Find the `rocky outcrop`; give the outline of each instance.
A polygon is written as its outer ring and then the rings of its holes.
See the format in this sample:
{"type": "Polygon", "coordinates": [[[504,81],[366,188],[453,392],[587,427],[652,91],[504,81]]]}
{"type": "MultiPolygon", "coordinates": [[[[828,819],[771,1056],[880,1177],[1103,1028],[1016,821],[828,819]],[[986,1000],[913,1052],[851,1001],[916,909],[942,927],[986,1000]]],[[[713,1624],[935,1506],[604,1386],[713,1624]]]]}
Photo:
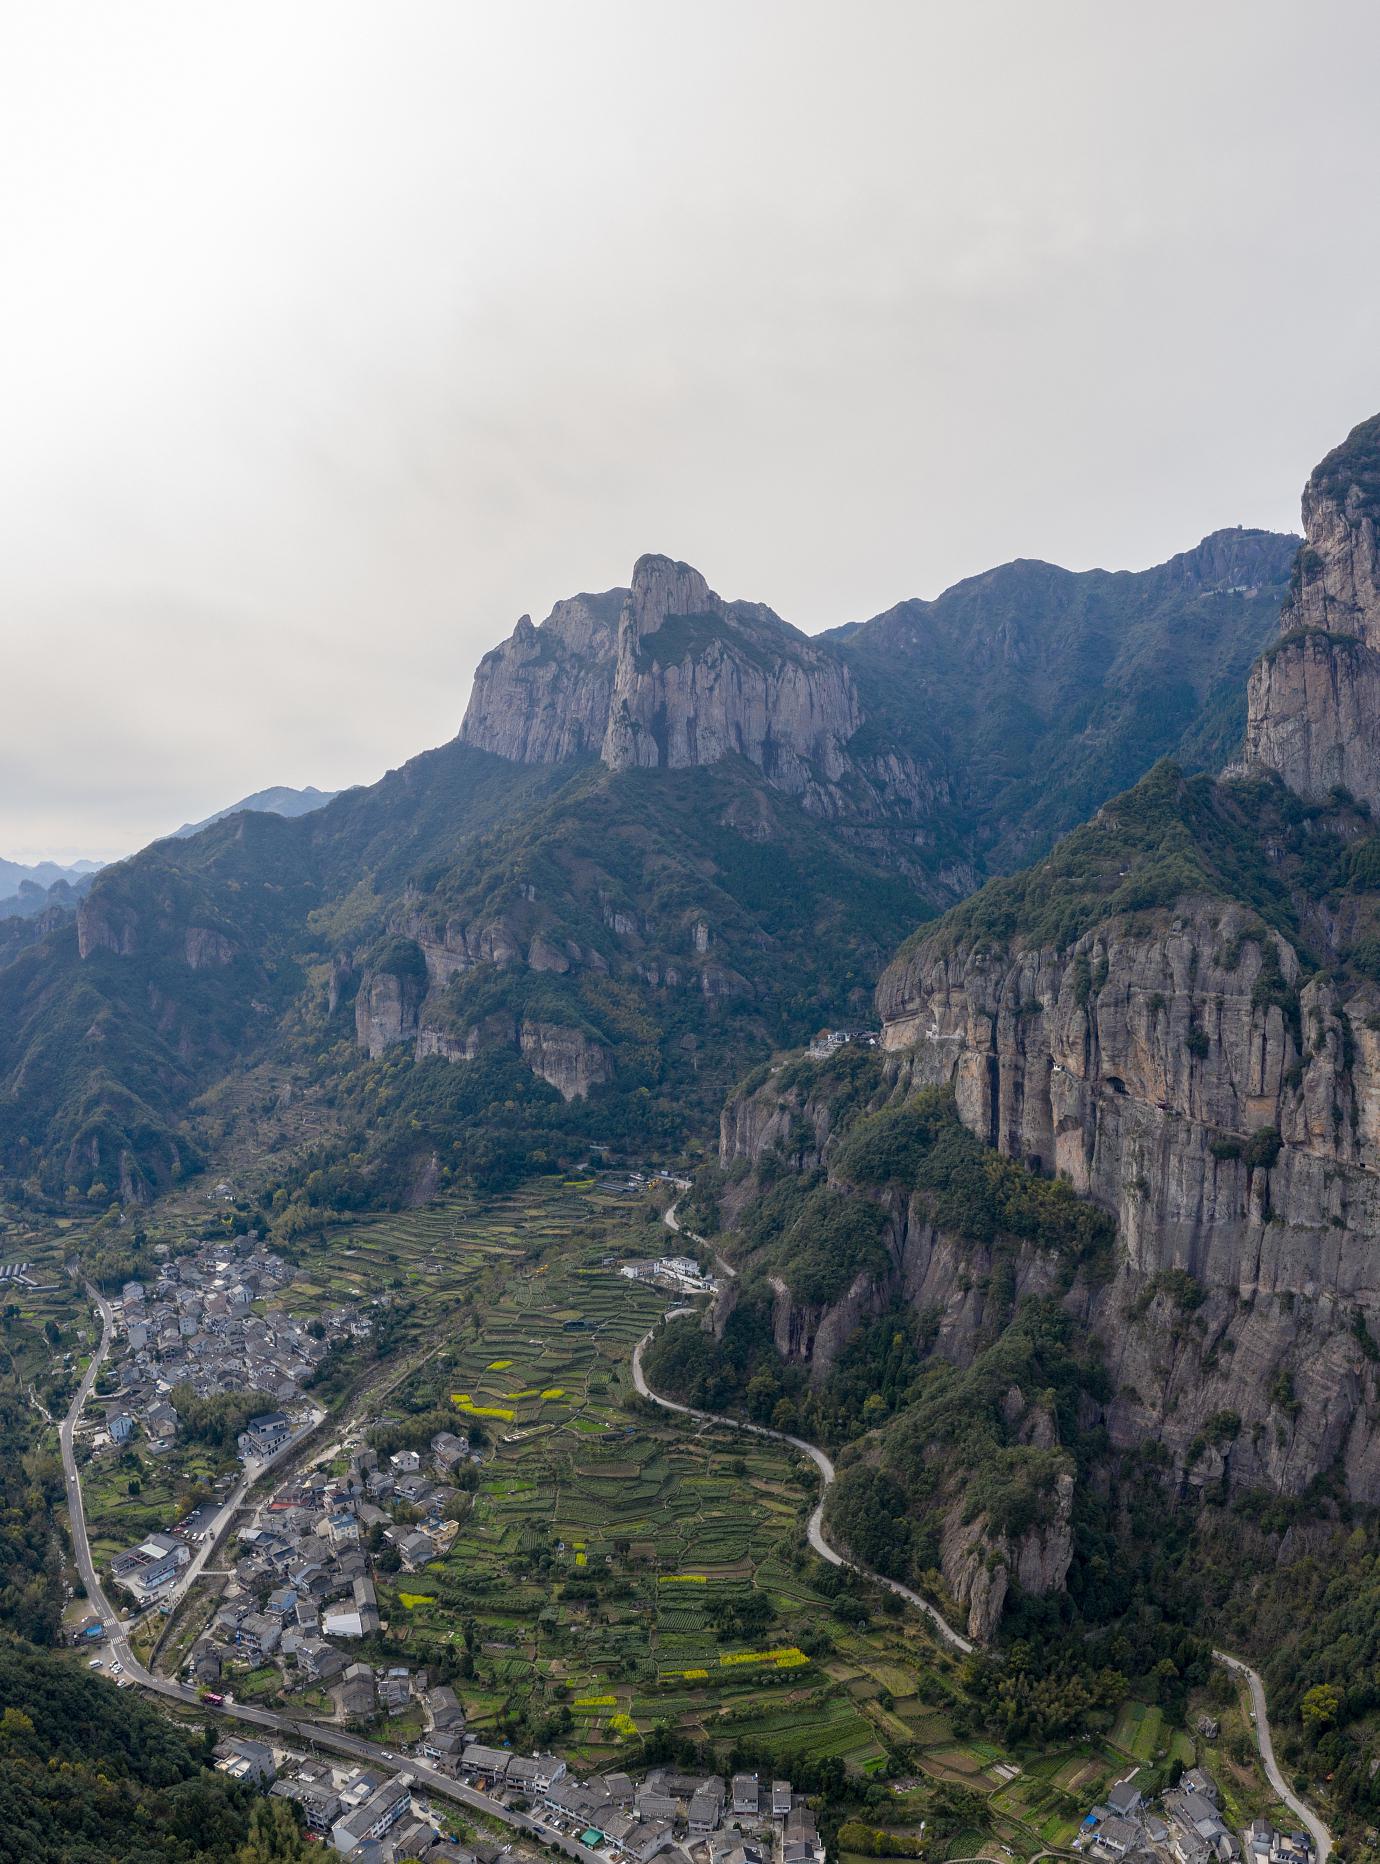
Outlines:
{"type": "Polygon", "coordinates": [[[1299,794],[1318,801],[1340,786],[1373,806],[1380,803],[1380,551],[1376,530],[1380,509],[1380,416],[1360,425],[1312,474],[1302,497],[1306,542],[1298,557],[1293,598],[1284,616],[1284,638],[1257,663],[1249,680],[1245,764],[1274,771],[1299,794]]]}
{"type": "Polygon", "coordinates": [[[133,907],[121,899],[111,890],[90,894],[77,908],[78,954],[84,961],[103,951],[122,957],[132,957],[139,948],[139,916],[133,907]]]}
{"type": "Polygon", "coordinates": [[[1013,1582],[1026,1594],[1042,1597],[1064,1589],[1073,1554],[1073,1506],[1075,1486],[1072,1466],[1063,1466],[1053,1475],[1051,1504],[1044,1518],[1017,1536],[995,1531],[985,1514],[968,1517],[961,1499],[949,1507],[940,1540],[940,1567],[950,1594],[967,1609],[967,1632],[972,1639],[986,1643],[994,1635],[1013,1582]]]}
{"type": "Polygon", "coordinates": [[[762,606],[726,602],[712,592],[697,571],[663,557],[644,557],[638,561],[620,622],[613,697],[603,748],[604,761],[613,769],[688,767],[742,755],[781,788],[799,795],[838,781],[847,768],[846,744],[861,723],[861,710],[850,674],[836,651],[818,646],[762,606]]]}
{"type": "Polygon", "coordinates": [[[1380,744],[1377,740],[1377,722],[1380,718],[1380,655],[1356,637],[1308,630],[1291,632],[1259,661],[1251,673],[1245,763],[1277,772],[1298,794],[1319,802],[1340,788],[1373,806],[1380,802],[1380,744]]]}
{"type": "Polygon", "coordinates": [[[618,621],[627,592],[619,588],[599,595],[582,595],[558,603],[538,629],[527,615],[521,617],[511,637],[483,657],[477,670],[460,735],[462,742],[521,763],[558,763],[600,751],[606,731],[613,689],[618,621]]]}
{"type": "Polygon", "coordinates": [[[797,1300],[779,1275],[768,1278],[773,1294],[772,1317],[773,1337],[778,1352],[784,1359],[808,1362],[813,1383],[825,1378],[857,1329],[880,1313],[889,1301],[890,1281],[860,1274],[840,1299],[827,1305],[813,1305],[797,1300]]]}
{"type": "Polygon", "coordinates": [[[394,1044],[415,1038],[417,1031],[421,993],[413,979],[390,971],[365,972],[355,1002],[356,1032],[357,1042],[374,1060],[394,1044]]]}
{"type": "MultiPolygon", "coordinates": [[[[690,768],[743,757],[775,787],[799,798],[810,811],[842,825],[859,846],[900,867],[933,867],[933,832],[926,819],[947,793],[945,781],[893,743],[854,744],[865,717],[845,651],[837,641],[808,638],[761,604],[725,601],[687,564],[651,554],[638,559],[629,588],[559,603],[539,629],[524,615],[510,638],[481,661],[460,735],[463,742],[522,763],[559,763],[597,752],[611,770],[690,768]]],[[[946,898],[962,888],[967,870],[956,869],[940,886],[946,898]]]]}
{"type": "Polygon", "coordinates": [[[186,962],[192,970],[223,968],[233,962],[237,954],[237,948],[231,940],[215,929],[201,926],[192,926],[187,929],[184,944],[186,962]]]}
{"type": "Polygon", "coordinates": [[[556,1088],[566,1102],[587,1096],[592,1087],[610,1081],[613,1072],[610,1054],[606,1046],[581,1030],[544,1021],[523,1020],[519,1030],[519,1048],[533,1072],[556,1088]]]}
{"type": "MultiPolygon", "coordinates": [[[[434,1056],[453,1063],[473,1062],[485,1049],[499,1047],[516,1048],[534,1074],[554,1086],[566,1101],[585,1098],[592,1088],[613,1079],[612,1059],[606,1045],[585,1031],[546,1020],[524,1018],[520,1022],[504,1012],[494,1013],[460,1029],[424,1011],[415,1031],[415,1058],[421,1060],[434,1056]]],[[[407,1039],[407,1031],[396,1039],[407,1039]]]]}

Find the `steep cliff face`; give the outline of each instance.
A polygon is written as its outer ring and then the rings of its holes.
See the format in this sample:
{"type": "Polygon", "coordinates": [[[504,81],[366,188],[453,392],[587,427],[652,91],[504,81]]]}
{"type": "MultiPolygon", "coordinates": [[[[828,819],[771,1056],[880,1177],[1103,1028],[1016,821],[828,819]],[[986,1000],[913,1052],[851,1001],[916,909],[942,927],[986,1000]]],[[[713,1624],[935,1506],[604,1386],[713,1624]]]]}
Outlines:
{"type": "MultiPolygon", "coordinates": [[[[739,757],[814,813],[855,828],[858,843],[905,868],[930,856],[935,834],[923,820],[946,795],[945,780],[896,743],[853,744],[865,719],[846,654],[836,642],[811,640],[761,604],[724,601],[693,567],[656,554],[637,560],[629,587],[559,603],[539,629],[523,616],[511,637],[481,661],[461,732],[462,741],[522,763],[559,763],[596,752],[611,771],[688,769],[739,757]]],[[[947,885],[950,898],[967,883],[956,874],[947,885]]]]}
{"type": "Polygon", "coordinates": [[[410,1039],[417,1035],[420,993],[410,979],[385,971],[365,973],[355,1000],[356,1033],[359,1044],[373,1059],[395,1044],[410,1039]]]}
{"type": "MultiPolygon", "coordinates": [[[[860,1556],[876,1510],[858,1501],[857,1486],[877,1470],[905,1492],[882,1503],[882,1514],[904,1513],[915,1541],[910,1556],[886,1569],[920,1579],[936,1567],[974,1638],[991,1638],[1012,1589],[1038,1597],[1064,1588],[1073,1556],[1077,1463],[1062,1435],[1061,1405],[1052,1397],[1061,1326],[1036,1322],[1019,1341],[1005,1333],[1028,1296],[1046,1307],[1074,1291],[1081,1302],[1101,1279],[1092,1254],[1078,1250],[1061,1216],[1084,1207],[1017,1167],[1005,1167],[1007,1192],[1035,1190],[1045,1201],[1045,1222],[1033,1244],[975,1225],[974,1175],[985,1171],[981,1149],[964,1137],[946,1099],[930,1093],[926,1112],[912,1117],[907,1087],[877,1053],[860,1047],[819,1063],[796,1059],[748,1080],[723,1110],[719,1170],[712,1178],[725,1245],[737,1262],[736,1300],[721,1302],[708,1323],[733,1365],[761,1331],[742,1333],[739,1306],[768,1319],[775,1351],[797,1381],[802,1369],[826,1431],[839,1430],[839,1395],[856,1385],[869,1338],[895,1349],[907,1307],[924,1342],[922,1368],[903,1381],[899,1409],[878,1395],[862,1410],[863,1436],[843,1432],[840,1497],[831,1506],[831,1529],[860,1556]],[[873,1221],[848,1222],[863,1207],[873,1221]]],[[[740,1377],[771,1376],[750,1358],[740,1377]]],[[[883,1373],[875,1386],[899,1393],[883,1373]]]]}
{"type": "Polygon", "coordinates": [[[692,567],[663,557],[644,557],[638,561],[620,622],[613,698],[602,755],[611,768],[681,768],[741,755],[781,788],[802,795],[838,781],[848,767],[845,747],[861,722],[861,711],[851,677],[836,650],[815,644],[760,605],[723,602],[692,567]]]}
{"type": "Polygon", "coordinates": [[[583,594],[558,603],[538,629],[524,614],[509,639],[485,655],[479,664],[460,734],[462,742],[523,764],[554,764],[598,752],[605,735],[612,696],[619,617],[628,591],[616,588],[598,595],[583,594]]]}
{"type": "Polygon", "coordinates": [[[1054,1479],[1052,1503],[1046,1518],[1015,1535],[996,1529],[985,1515],[967,1516],[961,1498],[953,1503],[946,1516],[940,1542],[940,1569],[950,1594],[965,1610],[967,1635],[979,1642],[989,1642],[995,1634],[1013,1585],[1034,1598],[1063,1591],[1074,1554],[1073,1511],[1075,1480],[1072,1468],[1063,1468],[1054,1479]]]}
{"type": "Polygon", "coordinates": [[[966,1127],[1000,1152],[1056,1173],[1118,1218],[1116,1273],[1110,1284],[1073,1297],[1102,1342],[1117,1385],[1105,1418],[1115,1443],[1159,1439],[1187,1481],[1266,1486],[1296,1494],[1326,1470],[1340,1469],[1354,1498],[1380,1501],[1375,1337],[1380,1331],[1380,970],[1373,962],[1377,872],[1364,805],[1380,798],[1380,568],[1374,527],[1380,504],[1380,418],[1363,425],[1312,474],[1302,501],[1306,535],[1283,639],[1251,672],[1245,762],[1215,787],[1160,769],[1023,877],[991,886],[904,949],[883,976],[877,997],[898,1086],[949,1085],[966,1127]],[[1361,806],[1332,795],[1342,784],[1361,806]]]}
{"type": "Polygon", "coordinates": [[[519,1030],[519,1049],[533,1072],[556,1088],[565,1101],[584,1098],[591,1089],[612,1079],[613,1067],[609,1048],[582,1030],[549,1022],[524,1019],[519,1030]]]}
{"type": "Polygon", "coordinates": [[[1306,543],[1299,557],[1292,601],[1284,617],[1284,639],[1253,668],[1249,684],[1245,763],[1274,771],[1301,796],[1321,800],[1339,785],[1372,805],[1380,802],[1380,551],[1376,530],[1380,507],[1380,416],[1359,426],[1313,473],[1302,497],[1306,543]]]}
{"type": "Polygon", "coordinates": [[[1320,975],[1302,984],[1295,948],[1237,904],[1197,900],[1148,927],[1122,921],[1100,926],[1068,947],[997,954],[970,946],[916,951],[884,976],[880,999],[899,1084],[950,1084],[966,1126],[1008,1156],[1037,1160],[1118,1216],[1117,1269],[1109,1285],[1074,1297],[1104,1346],[1117,1389],[1105,1417],[1115,1443],[1159,1439],[1189,1482],[1229,1481],[1298,1493],[1326,1469],[1340,1465],[1357,1500],[1380,1501],[1379,1397],[1368,1333],[1380,1334],[1380,1054],[1375,986],[1344,990],[1320,975]]]}

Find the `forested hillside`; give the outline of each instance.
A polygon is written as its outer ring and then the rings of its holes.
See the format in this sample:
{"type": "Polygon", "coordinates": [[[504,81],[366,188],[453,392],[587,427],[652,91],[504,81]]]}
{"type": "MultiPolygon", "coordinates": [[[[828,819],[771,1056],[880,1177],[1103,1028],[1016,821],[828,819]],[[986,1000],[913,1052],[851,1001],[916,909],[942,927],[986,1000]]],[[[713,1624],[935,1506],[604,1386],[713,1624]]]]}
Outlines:
{"type": "Polygon", "coordinates": [[[1292,539],[1228,531],[1157,570],[1122,576],[1021,563],[813,642],[759,604],[723,602],[688,565],[642,558],[629,589],[573,599],[484,658],[461,738],[305,816],[236,813],[103,871],[75,913],[52,912],[0,952],[0,1165],[12,1195],[71,1204],[139,1203],[198,1169],[234,1119],[266,1160],[287,1130],[275,1108],[306,1108],[333,1198],[396,1202],[455,1178],[490,1187],[603,1140],[636,1148],[684,1146],[709,1129],[723,1092],[755,1055],[832,1022],[866,1020],[873,981],[902,934],[1171,748],[1214,763],[1229,737],[1217,729],[1223,688],[1264,641],[1285,586],[1292,539]],[[257,1095],[220,1094],[214,1121],[198,1117],[198,1096],[259,1068],[257,1095]]]}

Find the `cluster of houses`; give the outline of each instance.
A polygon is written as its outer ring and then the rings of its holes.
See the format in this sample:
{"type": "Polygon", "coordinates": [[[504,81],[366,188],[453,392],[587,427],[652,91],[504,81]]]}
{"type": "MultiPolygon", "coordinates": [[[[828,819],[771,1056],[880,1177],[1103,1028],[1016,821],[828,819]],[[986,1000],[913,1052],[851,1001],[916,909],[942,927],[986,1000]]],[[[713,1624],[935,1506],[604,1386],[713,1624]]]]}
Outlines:
{"type": "MultiPolygon", "coordinates": [[[[1146,1804],[1133,1776],[1116,1783],[1104,1804],[1095,1806],[1086,1817],[1074,1847],[1111,1861],[1134,1857],[1160,1860],[1162,1864],[1242,1864],[1242,1844],[1224,1820],[1219,1789],[1207,1769],[1191,1768],[1152,1805],[1146,1804]]],[[[1246,1864],[1312,1864],[1311,1844],[1305,1833],[1279,1833],[1266,1820],[1256,1820],[1246,1833],[1246,1864]]]]}
{"type": "Polygon", "coordinates": [[[678,1292],[714,1294],[719,1284],[714,1277],[703,1272],[695,1258],[677,1255],[664,1257],[649,1261],[631,1261],[620,1265],[620,1273],[629,1280],[666,1286],[678,1292]]]}
{"type": "MultiPolygon", "coordinates": [[[[624,1772],[578,1781],[555,1754],[524,1755],[463,1739],[463,1715],[451,1691],[443,1688],[426,1692],[430,1732],[414,1745],[417,1755],[526,1822],[526,1829],[543,1842],[560,1838],[612,1864],[643,1864],[673,1849],[697,1864],[824,1864],[825,1852],[812,1812],[787,1780],[764,1781],[752,1772],[725,1778],[658,1767],[636,1782],[624,1772]]],[[[418,1858],[429,1864],[529,1864],[522,1849],[478,1842],[462,1848],[442,1836],[430,1808],[414,1800],[415,1777],[289,1754],[256,1740],[233,1738],[221,1742],[216,1763],[222,1771],[297,1803],[309,1831],[358,1864],[390,1864],[393,1859],[418,1858]]]]}
{"type": "Polygon", "coordinates": [[[119,1313],[126,1351],[112,1365],[117,1387],[104,1406],[108,1441],[121,1448],[138,1434],[151,1452],[165,1451],[176,1439],[179,1421],[169,1394],[184,1383],[200,1396],[263,1391],[280,1404],[291,1404],[337,1339],[369,1337],[373,1323],[369,1316],[346,1307],[307,1320],[262,1304],[288,1287],[293,1270],[251,1231],[247,1237],[202,1246],[187,1255],[164,1255],[155,1282],[128,1281],[121,1291],[119,1313]]]}
{"type": "MultiPolygon", "coordinates": [[[[217,1748],[217,1768],[233,1778],[251,1782],[275,1796],[288,1799],[299,1807],[309,1833],[330,1843],[337,1854],[351,1858],[355,1864],[390,1864],[393,1859],[429,1859],[435,1864],[454,1855],[454,1847],[443,1846],[437,1825],[414,1806],[412,1776],[345,1764],[333,1765],[280,1751],[261,1741],[232,1737],[217,1748]]],[[[491,1847],[496,1860],[499,1847],[491,1847]]]]}
{"type": "Polygon", "coordinates": [[[881,1039],[880,1031],[873,1029],[851,1029],[835,1028],[820,1031],[813,1037],[809,1046],[809,1054],[816,1059],[826,1058],[842,1047],[854,1044],[869,1048],[877,1048],[881,1039]]]}
{"type": "Polygon", "coordinates": [[[368,1447],[355,1449],[342,1475],[311,1468],[286,1478],[251,1524],[238,1532],[232,1579],[207,1635],[194,1646],[187,1663],[192,1681],[205,1688],[218,1689],[226,1664],[277,1665],[290,1685],[330,1689],[342,1720],[364,1722],[382,1713],[402,1713],[414,1689],[406,1669],[376,1671],[367,1664],[349,1661],[348,1645],[380,1630],[371,1544],[393,1548],[401,1570],[416,1571],[447,1550],[457,1530],[446,1505],[459,1497],[455,1473],[474,1458],[467,1436],[443,1430],[433,1437],[426,1453],[405,1449],[385,1457],[368,1447]],[[418,1518],[400,1524],[393,1517],[400,1504],[418,1518]]]}
{"type": "MultiPolygon", "coordinates": [[[[611,1864],[643,1864],[673,1848],[692,1852],[713,1864],[824,1864],[825,1853],[812,1812],[787,1780],[763,1781],[754,1773],[737,1773],[728,1783],[721,1775],[688,1773],[670,1768],[655,1768],[638,1784],[626,1773],[611,1773],[585,1780],[571,1778],[553,1757],[535,1757],[533,1763],[551,1776],[549,1784],[537,1786],[550,1827],[609,1857],[611,1864]]],[[[487,1783],[488,1791],[513,1789],[513,1759],[493,1749],[466,1748],[461,1759],[462,1775],[487,1783]],[[508,1761],[508,1766],[486,1777],[495,1759],[508,1761]]]]}

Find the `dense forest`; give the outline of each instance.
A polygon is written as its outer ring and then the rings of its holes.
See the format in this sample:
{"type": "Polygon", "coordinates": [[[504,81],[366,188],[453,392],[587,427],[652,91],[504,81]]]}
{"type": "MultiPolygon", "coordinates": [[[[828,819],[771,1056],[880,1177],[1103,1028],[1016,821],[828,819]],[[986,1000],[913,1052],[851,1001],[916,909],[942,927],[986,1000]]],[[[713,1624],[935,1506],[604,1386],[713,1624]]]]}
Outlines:
{"type": "Polygon", "coordinates": [[[257,1792],[207,1768],[214,1734],[193,1741],[136,1696],[46,1653],[7,1639],[0,1640],[0,1859],[5,1864],[261,1864],[310,1856],[294,1825],[285,1831],[280,1816],[260,1812],[254,1832],[257,1792]]]}

